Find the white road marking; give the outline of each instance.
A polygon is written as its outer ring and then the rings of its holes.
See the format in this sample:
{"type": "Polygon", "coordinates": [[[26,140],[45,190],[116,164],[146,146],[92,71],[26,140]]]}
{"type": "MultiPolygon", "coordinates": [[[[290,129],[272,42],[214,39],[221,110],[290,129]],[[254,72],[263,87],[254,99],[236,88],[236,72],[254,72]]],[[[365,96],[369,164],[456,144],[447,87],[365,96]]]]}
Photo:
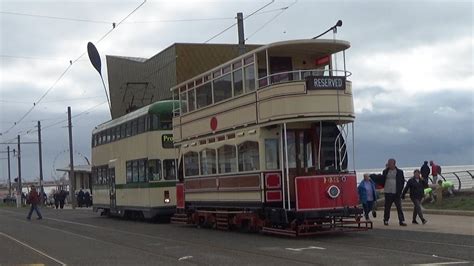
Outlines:
{"type": "Polygon", "coordinates": [[[44,219],[56,221],[66,223],[77,225],[79,225],[93,228],[100,229],[100,227],[98,226],[93,225],[84,223],[80,223],[66,220],[61,219],[49,218],[42,218],[44,219]]]}
{"type": "Polygon", "coordinates": [[[312,246],[308,246],[310,247],[300,248],[284,248],[287,250],[294,251],[298,251],[298,252],[300,251],[312,249],[323,250],[327,249],[323,247],[312,246]]]}
{"type": "Polygon", "coordinates": [[[473,262],[465,261],[455,261],[453,262],[446,262],[434,263],[418,264],[411,264],[414,265],[420,266],[437,265],[448,265],[465,264],[469,264],[473,262]]]}
{"type": "Polygon", "coordinates": [[[177,260],[180,261],[191,259],[194,257],[192,256],[183,256],[185,257],[181,257],[177,260]]]}
{"type": "Polygon", "coordinates": [[[45,253],[39,250],[34,248],[23,242],[13,237],[2,232],[0,232],[0,236],[1,235],[22,245],[25,247],[26,247],[47,258],[56,262],[61,265],[65,265],[67,264],[57,259],[52,257],[45,253]]]}

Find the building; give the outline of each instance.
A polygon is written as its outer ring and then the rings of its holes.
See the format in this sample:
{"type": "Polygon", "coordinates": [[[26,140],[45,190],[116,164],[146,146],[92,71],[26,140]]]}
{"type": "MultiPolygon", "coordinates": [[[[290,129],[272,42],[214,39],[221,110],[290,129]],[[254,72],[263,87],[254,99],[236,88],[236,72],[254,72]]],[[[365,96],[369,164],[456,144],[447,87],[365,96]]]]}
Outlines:
{"type": "MultiPolygon", "coordinates": [[[[236,57],[239,55],[239,49],[237,44],[205,44],[175,43],[149,59],[143,58],[116,56],[110,55],[106,56],[107,64],[109,90],[111,105],[111,115],[113,119],[158,100],[169,99],[171,98],[170,88],[180,83],[236,57]]],[[[246,52],[261,46],[259,45],[246,45],[246,52]]]]}
{"type": "MultiPolygon", "coordinates": [[[[75,186],[76,190],[85,189],[86,189],[92,192],[92,184],[91,166],[89,165],[75,165],[74,168],[75,182],[75,186]]],[[[58,171],[69,172],[70,168],[68,166],[59,169],[55,169],[58,171]]]]}

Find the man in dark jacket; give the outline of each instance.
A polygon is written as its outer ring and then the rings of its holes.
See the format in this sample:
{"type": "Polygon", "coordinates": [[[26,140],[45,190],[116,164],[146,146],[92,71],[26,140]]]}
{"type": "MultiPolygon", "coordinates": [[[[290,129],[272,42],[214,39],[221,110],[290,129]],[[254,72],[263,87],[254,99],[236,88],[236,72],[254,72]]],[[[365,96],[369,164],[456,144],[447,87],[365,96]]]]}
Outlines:
{"type": "Polygon", "coordinates": [[[388,225],[388,222],[390,218],[390,213],[392,204],[395,203],[397,209],[399,221],[400,226],[406,226],[406,223],[404,221],[404,215],[402,210],[401,199],[401,195],[404,185],[405,181],[403,171],[397,168],[395,159],[388,159],[387,167],[382,173],[384,181],[385,209],[384,207],[384,225],[388,225]]]}
{"type": "Polygon", "coordinates": [[[421,168],[421,176],[422,176],[424,180],[428,181],[429,180],[429,176],[431,172],[430,169],[430,167],[428,165],[428,161],[424,161],[424,163],[421,168]]]}
{"type": "Polygon", "coordinates": [[[419,169],[414,171],[414,176],[408,180],[407,184],[404,189],[402,193],[402,197],[404,200],[406,194],[409,189],[410,193],[410,198],[414,204],[413,217],[412,223],[415,224],[419,224],[416,220],[417,215],[420,217],[423,224],[426,224],[427,222],[424,218],[422,213],[421,206],[421,201],[424,195],[424,186],[422,181],[420,177],[420,173],[419,169]]]}
{"type": "Polygon", "coordinates": [[[33,211],[37,211],[36,212],[38,216],[38,220],[42,219],[42,216],[39,210],[38,205],[40,204],[41,200],[41,198],[36,189],[34,185],[32,185],[31,188],[31,190],[27,199],[27,202],[32,205],[31,206],[29,213],[27,217],[28,220],[31,220],[31,218],[33,211]]]}

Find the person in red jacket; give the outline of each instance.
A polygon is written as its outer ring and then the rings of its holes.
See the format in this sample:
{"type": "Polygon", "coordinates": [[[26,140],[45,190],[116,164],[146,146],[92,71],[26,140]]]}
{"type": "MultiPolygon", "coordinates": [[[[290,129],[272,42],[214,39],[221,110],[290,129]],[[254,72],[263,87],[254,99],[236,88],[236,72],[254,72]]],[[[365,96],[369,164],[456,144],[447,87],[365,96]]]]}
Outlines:
{"type": "Polygon", "coordinates": [[[27,202],[32,205],[31,206],[29,213],[27,217],[28,220],[31,220],[31,218],[33,211],[37,211],[36,212],[38,216],[38,220],[39,220],[43,219],[38,206],[39,205],[41,200],[40,196],[36,190],[35,186],[33,184],[31,187],[31,190],[27,199],[27,202]]]}
{"type": "Polygon", "coordinates": [[[437,184],[438,177],[439,171],[439,167],[438,165],[434,163],[435,162],[431,160],[430,163],[431,168],[432,168],[431,172],[432,176],[432,180],[433,184],[437,184]]]}

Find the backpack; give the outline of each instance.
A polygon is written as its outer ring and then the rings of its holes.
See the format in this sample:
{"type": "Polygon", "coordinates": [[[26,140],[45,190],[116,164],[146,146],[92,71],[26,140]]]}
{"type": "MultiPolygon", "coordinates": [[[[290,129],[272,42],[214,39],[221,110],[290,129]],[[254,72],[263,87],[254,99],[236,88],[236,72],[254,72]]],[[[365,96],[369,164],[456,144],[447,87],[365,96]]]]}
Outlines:
{"type": "Polygon", "coordinates": [[[439,174],[443,173],[442,172],[441,166],[438,165],[437,167],[438,173],[439,174]]]}

